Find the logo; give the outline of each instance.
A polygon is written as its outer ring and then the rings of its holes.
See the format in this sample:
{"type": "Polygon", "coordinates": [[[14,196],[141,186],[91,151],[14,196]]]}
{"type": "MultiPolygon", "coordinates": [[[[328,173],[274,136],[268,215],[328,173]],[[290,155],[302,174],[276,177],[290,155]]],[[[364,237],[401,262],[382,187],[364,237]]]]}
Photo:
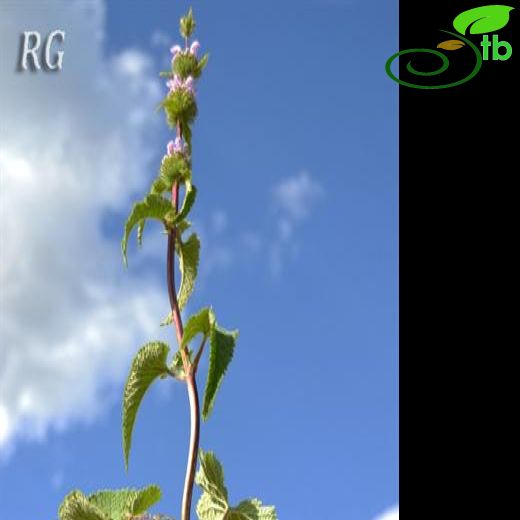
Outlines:
{"type": "Polygon", "coordinates": [[[509,21],[509,14],[513,7],[502,5],[487,5],[464,11],[453,20],[453,26],[457,33],[446,30],[440,31],[453,37],[438,44],[436,49],[451,52],[463,49],[474,61],[474,68],[462,79],[439,85],[424,85],[412,83],[398,78],[392,71],[391,66],[395,59],[409,54],[424,53],[435,56],[441,60],[441,65],[435,70],[426,72],[416,69],[410,60],[406,65],[406,70],[413,75],[423,77],[430,77],[440,75],[449,68],[449,59],[445,53],[435,49],[421,48],[408,49],[396,53],[387,60],[385,70],[389,77],[401,85],[418,89],[444,89],[458,86],[471,80],[480,72],[483,62],[491,59],[495,61],[506,61],[512,56],[512,45],[505,41],[500,41],[498,35],[494,34],[490,38],[489,34],[505,27],[509,21]],[[483,35],[480,44],[482,51],[465,35],[483,35]]]}

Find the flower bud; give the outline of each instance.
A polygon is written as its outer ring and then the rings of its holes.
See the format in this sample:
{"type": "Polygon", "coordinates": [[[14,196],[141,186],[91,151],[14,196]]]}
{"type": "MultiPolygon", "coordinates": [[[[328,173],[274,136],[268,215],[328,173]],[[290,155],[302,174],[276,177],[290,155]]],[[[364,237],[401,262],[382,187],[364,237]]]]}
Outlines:
{"type": "Polygon", "coordinates": [[[192,76],[188,76],[184,82],[183,87],[184,85],[184,88],[194,93],[194,80],[192,76]]]}
{"type": "Polygon", "coordinates": [[[173,145],[173,151],[176,153],[183,153],[184,151],[184,145],[182,141],[181,137],[177,136],[173,145]]]}
{"type": "Polygon", "coordinates": [[[196,56],[199,48],[200,48],[200,44],[196,39],[191,45],[189,51],[190,54],[196,56]]]}
{"type": "Polygon", "coordinates": [[[175,144],[173,140],[170,140],[167,145],[167,154],[172,156],[175,151],[175,144]]]}

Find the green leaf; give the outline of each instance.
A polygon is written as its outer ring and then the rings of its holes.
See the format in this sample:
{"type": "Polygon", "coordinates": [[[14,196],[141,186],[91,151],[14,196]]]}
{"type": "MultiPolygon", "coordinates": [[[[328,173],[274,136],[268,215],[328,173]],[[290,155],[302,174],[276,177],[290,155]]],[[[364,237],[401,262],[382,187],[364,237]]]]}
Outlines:
{"type": "Polygon", "coordinates": [[[204,492],[200,497],[196,507],[197,514],[200,520],[224,520],[228,509],[227,502],[222,502],[221,500],[213,498],[210,494],[204,492]]]}
{"type": "Polygon", "coordinates": [[[128,489],[124,489],[122,490],[104,490],[96,492],[88,497],[89,502],[103,512],[106,516],[112,520],[120,520],[127,511],[127,507],[126,506],[131,496],[132,491],[128,489]]]}
{"type": "Polygon", "coordinates": [[[178,296],[177,297],[180,310],[184,308],[193,291],[198,270],[200,251],[200,241],[197,235],[193,232],[185,242],[179,242],[179,263],[181,275],[181,279],[178,296]]]}
{"type": "Polygon", "coordinates": [[[79,490],[74,491],[67,496],[60,507],[59,514],[60,520],[127,520],[131,516],[138,515],[146,512],[148,508],[161,499],[161,489],[157,486],[154,485],[139,489],[103,490],[95,493],[87,497],[79,490]]]}
{"type": "Polygon", "coordinates": [[[235,508],[231,508],[228,512],[225,520],[277,520],[276,510],[274,506],[262,506],[262,502],[257,499],[247,499],[238,504],[235,508]]]}
{"type": "Polygon", "coordinates": [[[454,28],[461,34],[465,35],[468,28],[470,34],[482,34],[496,31],[506,26],[509,20],[509,14],[513,7],[502,5],[488,5],[475,8],[465,11],[457,16],[453,22],[454,28]]]}
{"type": "Polygon", "coordinates": [[[150,189],[150,194],[159,195],[160,195],[165,191],[166,191],[167,187],[165,183],[161,177],[159,175],[153,182],[150,189]]]}
{"type": "Polygon", "coordinates": [[[210,333],[215,321],[214,313],[210,307],[205,307],[196,314],[192,315],[188,320],[184,328],[184,332],[181,347],[185,347],[197,334],[201,334],[206,337],[210,334],[210,333]]]}
{"type": "Polygon", "coordinates": [[[189,220],[185,219],[178,222],[176,223],[177,235],[182,235],[185,231],[191,227],[191,223],[189,220]]]}
{"type": "Polygon", "coordinates": [[[111,520],[98,508],[89,502],[88,498],[79,490],[75,490],[67,495],[60,506],[58,514],[60,520],[111,520]]]}
{"type": "Polygon", "coordinates": [[[204,420],[207,420],[213,408],[217,392],[221,384],[227,369],[232,359],[235,345],[238,337],[238,330],[228,331],[215,324],[212,328],[210,335],[210,349],[208,373],[204,395],[202,414],[204,420]]]}
{"type": "Polygon", "coordinates": [[[134,205],[125,225],[124,235],[122,241],[122,251],[125,264],[127,264],[127,244],[129,236],[133,228],[143,220],[149,218],[155,219],[163,221],[166,215],[171,209],[171,202],[164,198],[158,195],[148,195],[144,200],[135,204],[134,205]]]}
{"type": "Polygon", "coordinates": [[[152,485],[145,488],[135,491],[135,495],[131,497],[127,505],[129,512],[133,515],[137,515],[145,513],[148,509],[160,500],[162,495],[161,489],[157,485],[152,485]]]}
{"type": "Polygon", "coordinates": [[[203,490],[205,492],[216,498],[223,500],[227,503],[228,499],[228,492],[225,485],[223,468],[222,465],[213,452],[209,451],[204,453],[201,449],[199,453],[200,467],[198,472],[197,472],[195,481],[203,490]]]}
{"type": "Polygon", "coordinates": [[[196,509],[197,514],[200,520],[277,520],[276,509],[272,506],[264,506],[260,500],[256,499],[248,499],[241,502],[235,507],[229,506],[228,492],[224,482],[224,476],[222,466],[213,453],[209,452],[204,453],[201,449],[199,456],[200,462],[200,467],[196,477],[196,483],[202,488],[203,492],[198,502],[196,509]]]}
{"type": "Polygon", "coordinates": [[[133,361],[126,383],[124,391],[122,427],[123,437],[123,449],[125,462],[125,466],[128,470],[128,460],[131,444],[133,428],[138,410],[143,397],[146,392],[155,379],[168,374],[168,370],[166,359],[170,348],[165,343],[159,342],[152,342],[143,346],[138,352],[133,361]]]}
{"type": "Polygon", "coordinates": [[[206,66],[208,62],[209,58],[209,53],[206,53],[198,62],[198,75],[200,76],[201,73],[206,66]]]}
{"type": "Polygon", "coordinates": [[[183,203],[178,213],[175,217],[173,223],[176,224],[184,219],[189,213],[194,203],[196,197],[197,191],[196,187],[189,181],[186,181],[185,185],[186,187],[186,192],[184,198],[183,203]]]}
{"type": "Polygon", "coordinates": [[[105,513],[111,520],[127,520],[129,515],[138,515],[144,513],[161,498],[161,490],[157,485],[152,485],[145,488],[139,489],[104,490],[95,493],[89,496],[89,502],[105,513]]]}

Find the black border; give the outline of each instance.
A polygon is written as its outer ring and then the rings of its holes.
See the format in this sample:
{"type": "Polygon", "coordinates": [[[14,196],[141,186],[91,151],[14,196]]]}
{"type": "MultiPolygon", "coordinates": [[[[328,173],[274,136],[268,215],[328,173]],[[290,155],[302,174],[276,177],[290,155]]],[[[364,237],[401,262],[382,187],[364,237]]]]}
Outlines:
{"type": "MultiPolygon", "coordinates": [[[[442,517],[446,515],[446,494],[459,494],[463,479],[475,478],[482,473],[480,453],[486,450],[485,429],[495,425],[489,401],[502,402],[505,395],[496,395],[497,387],[491,383],[492,375],[506,381],[508,371],[517,364],[507,354],[511,340],[502,343],[501,331],[516,322],[512,312],[518,277],[517,182],[520,123],[517,115],[520,86],[513,76],[519,76],[520,43],[515,44],[514,33],[520,31],[520,3],[454,1],[420,2],[406,0],[400,2],[400,50],[419,47],[433,48],[446,37],[438,29],[454,30],[451,23],[457,14],[470,8],[496,3],[514,6],[508,26],[496,33],[513,46],[513,56],[506,62],[484,62],[480,73],[467,84],[444,90],[419,90],[399,86],[400,116],[400,387],[402,419],[401,437],[402,457],[411,461],[406,481],[417,486],[416,492],[405,493],[405,510],[408,497],[420,500],[418,512],[439,510],[442,517]],[[476,441],[480,442],[479,452],[470,446],[476,441]]],[[[400,77],[405,78],[405,60],[400,61],[400,77]]],[[[478,505],[479,497],[474,497],[473,506],[478,505]]],[[[462,505],[460,493],[456,504],[462,505]]],[[[466,514],[471,505],[465,502],[466,514]]]]}

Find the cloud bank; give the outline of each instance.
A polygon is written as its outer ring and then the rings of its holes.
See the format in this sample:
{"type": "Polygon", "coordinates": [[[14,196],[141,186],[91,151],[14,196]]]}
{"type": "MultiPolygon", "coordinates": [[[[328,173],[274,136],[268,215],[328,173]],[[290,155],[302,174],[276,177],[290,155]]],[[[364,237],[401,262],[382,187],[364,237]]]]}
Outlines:
{"type": "MultiPolygon", "coordinates": [[[[118,241],[103,232],[111,215],[127,211],[131,202],[146,189],[151,154],[157,145],[156,135],[162,120],[154,111],[164,88],[157,79],[157,68],[148,54],[138,49],[125,49],[109,57],[104,51],[105,5],[102,0],[48,0],[44,6],[35,1],[3,4],[0,20],[0,43],[2,50],[0,96],[0,217],[3,225],[0,231],[0,455],[9,453],[16,439],[43,439],[49,430],[62,430],[76,422],[93,420],[111,401],[115,382],[120,383],[138,346],[148,339],[166,334],[157,324],[167,311],[167,300],[161,280],[140,281],[135,271],[123,272],[118,241]],[[66,32],[63,68],[59,73],[16,72],[19,36],[26,28],[37,28],[44,36],[58,27],[66,32]]],[[[270,255],[270,272],[275,278],[281,272],[284,262],[296,256],[297,231],[322,193],[322,187],[308,172],[282,178],[271,192],[272,218],[266,233],[246,232],[230,233],[229,215],[222,209],[213,210],[208,222],[196,222],[205,245],[201,276],[234,265],[239,254],[259,255],[262,249],[270,255]]],[[[140,263],[157,255],[160,233],[148,233],[140,263]]],[[[155,33],[151,44],[165,46],[168,35],[155,33]]]]}
{"type": "Polygon", "coordinates": [[[2,50],[0,97],[1,126],[0,131],[0,214],[2,225],[0,236],[0,453],[6,453],[15,438],[39,439],[51,429],[63,429],[74,421],[93,419],[103,407],[111,382],[122,379],[129,359],[140,343],[158,331],[157,319],[164,314],[166,302],[154,284],[140,285],[135,274],[123,273],[118,243],[104,235],[102,223],[108,212],[127,211],[129,201],[145,186],[150,149],[147,144],[160,120],[153,111],[162,94],[150,56],[138,50],[130,48],[108,58],[103,51],[104,3],[98,0],[69,2],[52,0],[39,7],[37,3],[13,2],[3,6],[0,21],[0,43],[2,50]],[[19,33],[31,26],[39,29],[43,35],[59,26],[67,32],[62,72],[56,73],[15,73],[19,33]]]}

